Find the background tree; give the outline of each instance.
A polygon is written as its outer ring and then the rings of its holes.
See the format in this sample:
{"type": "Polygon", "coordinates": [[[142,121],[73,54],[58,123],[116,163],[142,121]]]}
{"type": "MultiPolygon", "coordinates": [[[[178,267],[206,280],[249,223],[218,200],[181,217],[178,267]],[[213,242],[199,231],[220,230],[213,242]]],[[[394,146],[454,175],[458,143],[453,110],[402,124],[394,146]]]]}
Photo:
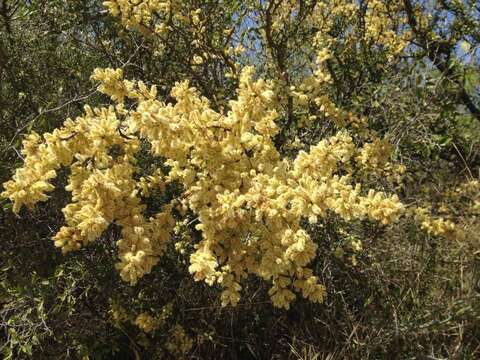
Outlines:
{"type": "MultiPolygon", "coordinates": [[[[21,138],[32,130],[41,134],[58,128],[67,117],[85,116],[83,106],[102,107],[111,102],[105,95],[126,97],[123,110],[115,109],[120,119],[153,110],[142,108],[142,80],[148,90],[156,84],[158,99],[177,106],[183,97],[170,94],[176,83],[187,80],[209,101],[211,110],[226,114],[232,107],[230,101],[248,98],[248,90],[239,96],[236,89],[245,87],[276,111],[278,131],[271,139],[280,157],[290,162],[342,129],[348,131],[360,154],[342,163],[339,174],[349,173],[353,182],[391,194],[396,192],[413,213],[386,227],[370,220],[351,221],[332,210],[316,219],[305,216],[301,224],[318,249],[310,267],[327,290],[324,304],[314,304],[299,297],[286,311],[272,307],[268,283],[252,276],[242,282],[242,297],[237,307],[221,307],[221,289],[198,283],[188,273],[194,247],[202,238],[196,211],[175,212],[172,238],[158,264],[132,287],[121,279],[115,267],[118,258],[116,242],[122,237],[122,227],[111,223],[97,240],[63,256],[50,239],[65,225],[61,209],[72,200],[70,194],[62,190],[70,174],[59,170],[51,200],[16,216],[11,213],[12,202],[2,201],[1,288],[2,350],[7,358],[42,358],[63,357],[118,358],[211,357],[246,358],[391,357],[391,353],[408,356],[475,358],[479,343],[478,255],[479,205],[478,44],[479,9],[475,1],[280,1],[107,1],[4,1],[0,2],[0,105],[2,183],[30,156],[21,153],[21,138]],[[119,68],[122,72],[96,71],[95,79],[105,86],[99,90],[89,79],[95,68],[119,68]],[[243,67],[255,65],[255,78],[245,80],[243,67]],[[444,225],[456,223],[454,232],[444,225]]],[[[161,157],[151,157],[149,141],[141,140],[134,179],[142,184],[146,215],[156,214],[163,205],[180,198],[188,184],[182,174],[164,186],[155,169],[171,174],[175,169],[164,150],[161,157]]],[[[112,135],[120,145],[136,135],[123,126],[112,135]]],[[[261,109],[245,101],[240,108],[254,117],[261,115],[261,109]]],[[[111,147],[108,155],[115,159],[123,154],[118,147],[111,147]]],[[[73,143],[79,137],[72,132],[61,141],[73,143]]],[[[226,136],[227,130],[217,129],[207,136],[226,136]]],[[[255,160],[254,147],[243,154],[255,160]]],[[[100,117],[87,111],[87,120],[100,117]]],[[[324,146],[334,152],[333,142],[324,146]]]]}

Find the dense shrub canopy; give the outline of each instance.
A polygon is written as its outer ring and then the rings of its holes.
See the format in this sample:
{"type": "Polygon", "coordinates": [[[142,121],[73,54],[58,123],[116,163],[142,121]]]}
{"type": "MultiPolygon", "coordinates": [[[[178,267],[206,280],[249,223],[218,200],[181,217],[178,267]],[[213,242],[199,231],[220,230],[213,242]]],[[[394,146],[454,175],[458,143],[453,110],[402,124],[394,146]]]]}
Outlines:
{"type": "Polygon", "coordinates": [[[2,286],[3,352],[7,358],[35,355],[48,358],[60,354],[98,358],[128,352],[134,357],[242,357],[387,357],[391,351],[414,355],[474,357],[479,348],[478,239],[480,203],[480,108],[478,96],[480,10],[475,1],[255,1],[87,1],[1,1],[2,29],[0,41],[2,154],[3,205],[2,286]],[[94,324],[91,329],[78,329],[84,321],[94,324]]]}

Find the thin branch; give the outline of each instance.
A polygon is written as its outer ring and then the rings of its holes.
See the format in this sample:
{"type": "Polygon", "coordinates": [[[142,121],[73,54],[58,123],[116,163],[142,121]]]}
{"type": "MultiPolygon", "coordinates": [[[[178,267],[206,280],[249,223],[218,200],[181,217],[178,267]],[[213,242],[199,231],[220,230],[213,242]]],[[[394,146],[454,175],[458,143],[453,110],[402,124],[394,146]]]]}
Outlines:
{"type": "Polygon", "coordinates": [[[446,41],[442,41],[434,40],[418,27],[418,23],[414,14],[414,10],[410,0],[404,0],[405,10],[407,14],[408,22],[414,34],[418,37],[419,45],[427,54],[427,56],[437,68],[441,72],[448,77],[451,77],[453,82],[459,87],[458,96],[461,101],[475,118],[480,122],[480,109],[474,102],[467,92],[460,79],[460,78],[453,68],[448,63],[454,47],[446,41]],[[441,55],[445,56],[445,59],[442,59],[441,55]]]}
{"type": "Polygon", "coordinates": [[[41,116],[45,114],[57,111],[73,103],[85,100],[87,99],[96,93],[97,93],[96,86],[95,89],[86,95],[78,97],[76,97],[70,100],[65,103],[54,108],[48,109],[40,113],[36,116],[30,121],[29,121],[23,126],[17,130],[17,131],[12,138],[7,146],[1,153],[4,153],[7,149],[11,147],[15,140],[22,132],[24,130],[29,126],[37,121],[40,117],[41,116]]]}

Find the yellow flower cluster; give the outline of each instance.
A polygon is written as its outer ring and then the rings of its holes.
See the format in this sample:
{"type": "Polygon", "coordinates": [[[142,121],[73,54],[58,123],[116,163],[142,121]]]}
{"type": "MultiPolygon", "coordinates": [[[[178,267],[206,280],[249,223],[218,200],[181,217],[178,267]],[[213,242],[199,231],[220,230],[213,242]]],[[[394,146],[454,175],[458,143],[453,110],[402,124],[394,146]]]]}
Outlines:
{"type": "Polygon", "coordinates": [[[135,319],[133,323],[146,333],[149,333],[156,329],[158,325],[157,324],[156,320],[152,316],[147,313],[143,312],[138,315],[135,319]]]}
{"type": "Polygon", "coordinates": [[[464,238],[464,232],[458,225],[451,221],[443,218],[436,218],[432,217],[427,209],[423,208],[418,208],[414,209],[415,219],[419,222],[422,229],[428,233],[437,236],[441,236],[453,240],[460,240],[464,238]]]}
{"type": "Polygon", "coordinates": [[[98,89],[101,92],[109,95],[113,101],[123,102],[125,97],[132,93],[133,83],[125,81],[123,81],[123,69],[100,69],[96,68],[91,77],[91,79],[101,83],[98,89]]]}
{"type": "Polygon", "coordinates": [[[365,37],[379,45],[386,48],[388,56],[390,59],[404,50],[411,36],[410,31],[405,31],[399,34],[399,29],[408,23],[406,15],[401,13],[403,4],[401,1],[369,0],[366,2],[368,6],[365,16],[365,37]]]}
{"type": "Polygon", "coordinates": [[[423,207],[419,207],[413,210],[413,214],[415,218],[420,224],[423,229],[430,234],[447,238],[451,240],[464,240],[472,230],[469,225],[477,224],[476,220],[480,214],[480,180],[471,179],[454,187],[445,190],[437,194],[439,201],[432,204],[427,204],[423,207]],[[436,208],[437,217],[432,216],[430,208],[436,208]],[[453,220],[447,220],[441,217],[448,217],[453,220]],[[455,218],[459,222],[452,222],[455,218]]]}
{"type": "Polygon", "coordinates": [[[292,13],[299,11],[301,6],[297,0],[285,0],[278,3],[273,7],[275,10],[269,15],[272,16],[271,27],[273,32],[278,33],[285,29],[286,25],[287,27],[292,18],[292,13]]]}
{"type": "MultiPolygon", "coordinates": [[[[327,93],[327,85],[331,84],[332,79],[326,67],[326,62],[331,56],[331,52],[328,47],[316,44],[322,49],[317,52],[316,57],[315,67],[311,76],[305,77],[298,86],[292,86],[290,89],[290,94],[299,108],[307,108],[309,104],[315,104],[319,113],[325,118],[331,120],[338,126],[343,127],[347,125],[351,125],[357,128],[363,128],[366,124],[366,119],[356,116],[351,112],[343,110],[336,106],[327,93]]],[[[309,120],[316,120],[317,115],[308,117],[309,120]]]]}
{"type": "MultiPolygon", "coordinates": [[[[402,10],[401,2],[395,1],[388,1],[370,0],[360,3],[356,1],[342,0],[334,0],[326,2],[317,2],[311,16],[305,20],[318,30],[314,40],[314,47],[317,51],[316,63],[311,67],[312,75],[303,78],[299,84],[291,87],[289,92],[300,110],[310,107],[306,105],[316,105],[318,115],[332,121],[338,126],[351,125],[356,128],[365,128],[366,120],[336,106],[329,96],[327,90],[332,81],[327,63],[332,58],[335,51],[344,51],[345,45],[349,48],[356,48],[359,41],[382,49],[390,60],[401,52],[407,45],[411,33],[405,30],[406,17],[402,10]],[[363,32],[359,31],[353,32],[347,31],[341,36],[335,37],[331,35],[334,31],[339,18],[346,24],[351,24],[352,28],[366,28],[363,32]],[[363,24],[358,24],[359,20],[363,24]]],[[[289,16],[295,8],[295,3],[285,2],[285,6],[291,10],[289,16]]],[[[306,117],[313,120],[319,117],[315,115],[306,117]]],[[[282,18],[283,23],[288,23],[288,20],[282,18]]]]}
{"type": "Polygon", "coordinates": [[[103,2],[104,6],[113,17],[119,18],[122,25],[129,29],[133,29],[138,31],[145,35],[163,35],[172,30],[173,21],[184,26],[188,26],[195,33],[200,36],[205,30],[200,17],[201,9],[187,11],[188,5],[193,5],[170,0],[108,0],[103,2]]]}
{"type": "MultiPolygon", "coordinates": [[[[365,30],[364,33],[350,34],[351,39],[361,37],[366,41],[372,44],[383,47],[386,51],[387,55],[390,59],[401,52],[408,43],[411,33],[404,29],[407,22],[406,14],[403,11],[403,2],[395,0],[391,1],[379,0],[368,0],[361,3],[349,0],[334,0],[320,7],[320,11],[330,10],[337,16],[341,16],[349,22],[359,21],[363,21],[365,30]]],[[[333,17],[323,18],[327,27],[331,28],[335,22],[333,17]]],[[[324,37],[326,33],[322,31],[324,37]]]]}
{"type": "Polygon", "coordinates": [[[365,144],[357,157],[357,162],[363,166],[367,168],[372,169],[385,166],[388,162],[392,153],[393,149],[392,145],[384,139],[375,138],[373,142],[365,144]]]}
{"type": "Polygon", "coordinates": [[[35,132],[28,136],[24,142],[23,154],[25,158],[24,166],[16,171],[12,181],[7,182],[2,196],[10,198],[14,203],[14,211],[18,212],[23,204],[30,208],[36,203],[48,199],[47,193],[54,188],[48,181],[56,177],[56,170],[62,166],[69,166],[71,170],[66,188],[72,195],[72,201],[62,210],[66,223],[53,238],[55,245],[65,252],[76,250],[101,236],[111,223],[119,224],[122,228],[122,238],[117,242],[120,261],[117,266],[123,279],[133,284],[156,264],[169,238],[169,231],[174,225],[169,206],[164,211],[149,219],[143,217],[144,206],[139,199],[139,183],[133,178],[136,171],[135,156],[139,146],[139,140],[122,133],[120,121],[114,108],[93,109],[86,107],[84,116],[74,120],[68,119],[62,128],[44,135],[44,142],[35,132]]]}
{"type": "Polygon", "coordinates": [[[152,17],[155,12],[169,12],[172,5],[170,0],[108,0],[103,3],[113,17],[119,17],[124,26],[142,31],[142,30],[150,25],[152,21],[152,17]]]}
{"type": "Polygon", "coordinates": [[[314,222],[330,210],[347,219],[370,217],[386,224],[392,222],[401,212],[403,208],[398,199],[372,190],[362,197],[360,184],[353,186],[349,177],[335,175],[338,165],[349,162],[355,153],[355,146],[351,137],[345,131],[319,143],[308,152],[301,152],[293,162],[281,159],[271,140],[277,131],[275,103],[271,84],[262,80],[252,81],[252,68],[246,68],[241,74],[237,100],[231,102],[228,114],[217,113],[209,107],[209,103],[185,82],[179,84],[171,91],[176,100],[175,106],[150,99],[140,99],[137,109],[126,116],[130,134],[136,133],[151,143],[154,154],[165,157],[172,169],[168,176],[169,181],[180,181],[185,187],[183,205],[196,213],[200,221],[196,228],[203,232],[203,240],[195,246],[197,250],[191,256],[189,269],[196,279],[212,285],[216,282],[225,288],[221,296],[223,305],[236,304],[240,298],[241,280],[251,272],[273,283],[270,294],[275,305],[287,308],[295,295],[291,289],[314,301],[322,301],[325,290],[306,266],[315,256],[317,246],[299,224],[305,216],[314,222]]]}
{"type": "Polygon", "coordinates": [[[187,335],[185,331],[181,325],[177,324],[174,329],[170,337],[165,346],[170,353],[178,358],[183,356],[189,352],[193,345],[193,340],[187,335]]]}
{"type": "MultiPolygon", "coordinates": [[[[317,245],[302,227],[302,219],[308,219],[312,224],[331,213],[347,221],[368,218],[386,225],[395,221],[406,210],[398,198],[372,189],[362,189],[362,185],[351,180],[350,169],[356,162],[378,164],[385,161],[388,146],[381,141],[359,147],[346,129],[321,141],[306,151],[300,151],[295,159],[282,159],[272,141],[277,131],[278,105],[273,83],[261,79],[253,81],[253,68],[247,66],[240,74],[237,99],[231,101],[228,112],[215,112],[207,100],[186,82],[177,83],[171,92],[175,104],[166,104],[156,99],[156,89],[124,80],[117,69],[96,70],[93,77],[101,82],[99,89],[117,102],[116,108],[86,109],[86,115],[75,120],[67,120],[64,127],[44,136],[44,142],[36,133],[26,138],[24,146],[25,163],[5,186],[6,190],[2,195],[13,200],[16,212],[23,205],[31,206],[46,199],[46,193],[53,188],[49,181],[61,165],[70,166],[71,172],[66,189],[72,193],[72,202],[63,209],[67,223],[54,238],[55,244],[65,251],[73,250],[96,239],[113,223],[122,226],[121,239],[117,242],[120,261],[117,266],[123,279],[134,284],[158,262],[175,224],[171,215],[172,203],[152,218],[146,219],[140,195],[147,196],[152,189],[164,190],[165,182],[178,181],[184,189],[180,202],[183,209],[188,209],[197,216],[196,229],[202,233],[202,240],[194,245],[195,251],[191,254],[189,270],[197,281],[220,285],[223,289],[221,296],[222,305],[236,305],[240,299],[241,281],[251,273],[271,283],[270,296],[274,306],[288,308],[298,294],[314,302],[323,302],[325,289],[308,265],[316,257],[317,245]],[[147,178],[135,180],[137,169],[135,158],[141,140],[150,143],[152,154],[164,158],[171,169],[167,175],[157,172],[147,178]],[[126,96],[137,102],[131,110],[125,110],[123,104],[126,96]]],[[[428,230],[446,235],[448,225],[434,223],[428,230]]]]}
{"type": "Polygon", "coordinates": [[[355,158],[357,167],[359,171],[358,174],[362,176],[363,179],[375,177],[381,177],[387,180],[388,184],[396,184],[401,186],[406,168],[404,165],[392,162],[391,157],[394,149],[392,145],[388,140],[379,138],[371,133],[370,136],[370,142],[365,142],[361,148],[359,149],[355,158]]]}
{"type": "Polygon", "coordinates": [[[110,306],[109,314],[110,314],[114,324],[117,326],[123,323],[129,322],[133,325],[137,326],[141,330],[146,333],[149,333],[157,329],[166,325],[167,321],[172,315],[172,305],[168,304],[162,308],[160,312],[154,316],[151,315],[147,312],[142,312],[137,315],[129,314],[126,309],[117,303],[113,301],[110,306]]]}

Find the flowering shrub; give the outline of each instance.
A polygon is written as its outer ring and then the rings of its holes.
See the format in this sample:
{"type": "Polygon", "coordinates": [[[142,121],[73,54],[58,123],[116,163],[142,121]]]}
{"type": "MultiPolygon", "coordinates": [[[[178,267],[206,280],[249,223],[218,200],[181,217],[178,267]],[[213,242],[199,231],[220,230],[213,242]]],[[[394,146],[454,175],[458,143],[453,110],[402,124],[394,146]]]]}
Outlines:
{"type": "MultiPolygon", "coordinates": [[[[46,111],[35,103],[41,97],[17,84],[10,59],[0,47],[0,69],[7,74],[9,97],[0,100],[9,110],[9,135],[0,134],[2,169],[17,168],[3,178],[1,231],[7,233],[0,268],[0,303],[10,303],[0,310],[7,346],[1,349],[9,359],[47,344],[56,353],[75,351],[79,357],[122,351],[126,346],[136,358],[184,357],[217,354],[234,358],[229,347],[238,348],[239,357],[284,358],[289,350],[299,358],[297,346],[306,347],[345,357],[352,350],[362,358],[379,357],[406,349],[416,356],[418,349],[438,348],[443,357],[459,357],[467,340],[472,354],[478,349],[473,330],[477,321],[475,298],[479,203],[478,160],[478,109],[473,94],[478,80],[474,71],[478,18],[474,2],[311,0],[228,1],[112,0],[102,3],[76,0],[55,5],[93,8],[78,16],[92,25],[67,34],[62,23],[55,35],[71,36],[79,52],[87,51],[102,61],[86,60],[84,94],[46,111]],[[28,124],[17,125],[13,99],[33,114],[28,124]],[[460,50],[468,53],[469,64],[460,59],[460,50]],[[51,236],[53,244],[41,242],[51,236]]],[[[30,1],[18,3],[23,15],[12,19],[12,24],[36,13],[30,1]]],[[[2,19],[8,28],[9,11],[17,11],[6,6],[2,19]]],[[[62,50],[65,68],[69,69],[68,51],[62,50]]],[[[4,44],[16,46],[10,35],[4,44]]]]}
{"type": "MultiPolygon", "coordinates": [[[[67,223],[54,237],[55,245],[65,252],[77,249],[95,240],[113,223],[122,227],[122,238],[117,241],[119,262],[117,266],[123,279],[133,285],[157,263],[168,241],[175,222],[171,211],[176,209],[179,214],[191,211],[197,218],[196,229],[202,232],[202,238],[191,255],[189,270],[196,280],[201,280],[210,285],[217,283],[224,288],[221,296],[223,305],[236,305],[240,298],[241,280],[252,273],[272,283],[269,293],[275,306],[288,308],[296,292],[314,302],[323,302],[325,288],[307,265],[315,258],[317,246],[302,226],[303,217],[313,224],[330,212],[348,221],[367,218],[389,225],[405,212],[405,207],[396,196],[371,189],[363,190],[360,182],[353,183],[351,173],[357,167],[387,161],[388,148],[383,141],[378,139],[359,147],[347,130],[343,130],[311,147],[308,152],[300,151],[294,160],[282,158],[274,144],[274,137],[278,132],[279,103],[271,83],[263,80],[253,80],[253,68],[247,66],[240,75],[237,99],[230,102],[230,109],[224,113],[214,111],[207,100],[186,82],[178,83],[170,92],[176,104],[166,104],[156,98],[156,86],[147,88],[143,82],[124,81],[121,70],[97,69],[91,77],[100,82],[99,91],[109,96],[116,104],[107,108],[92,109],[87,106],[83,117],[66,120],[63,127],[41,137],[34,132],[26,138],[22,152],[26,162],[5,185],[3,196],[11,198],[16,212],[24,205],[30,208],[37,202],[46,200],[48,192],[54,188],[50,181],[62,165],[71,169],[66,188],[72,195],[72,202],[62,210],[67,223]],[[144,187],[160,188],[173,180],[182,184],[184,191],[181,197],[164,206],[162,211],[146,219],[140,194],[148,195],[144,187]],[[153,156],[163,158],[170,169],[168,174],[157,173],[137,182],[136,156],[142,141],[149,142],[153,156]],[[129,110],[125,108],[127,98],[137,105],[129,110]]],[[[425,215],[421,215],[423,227],[436,234],[455,231],[455,224],[440,219],[427,227],[425,215]]]]}

